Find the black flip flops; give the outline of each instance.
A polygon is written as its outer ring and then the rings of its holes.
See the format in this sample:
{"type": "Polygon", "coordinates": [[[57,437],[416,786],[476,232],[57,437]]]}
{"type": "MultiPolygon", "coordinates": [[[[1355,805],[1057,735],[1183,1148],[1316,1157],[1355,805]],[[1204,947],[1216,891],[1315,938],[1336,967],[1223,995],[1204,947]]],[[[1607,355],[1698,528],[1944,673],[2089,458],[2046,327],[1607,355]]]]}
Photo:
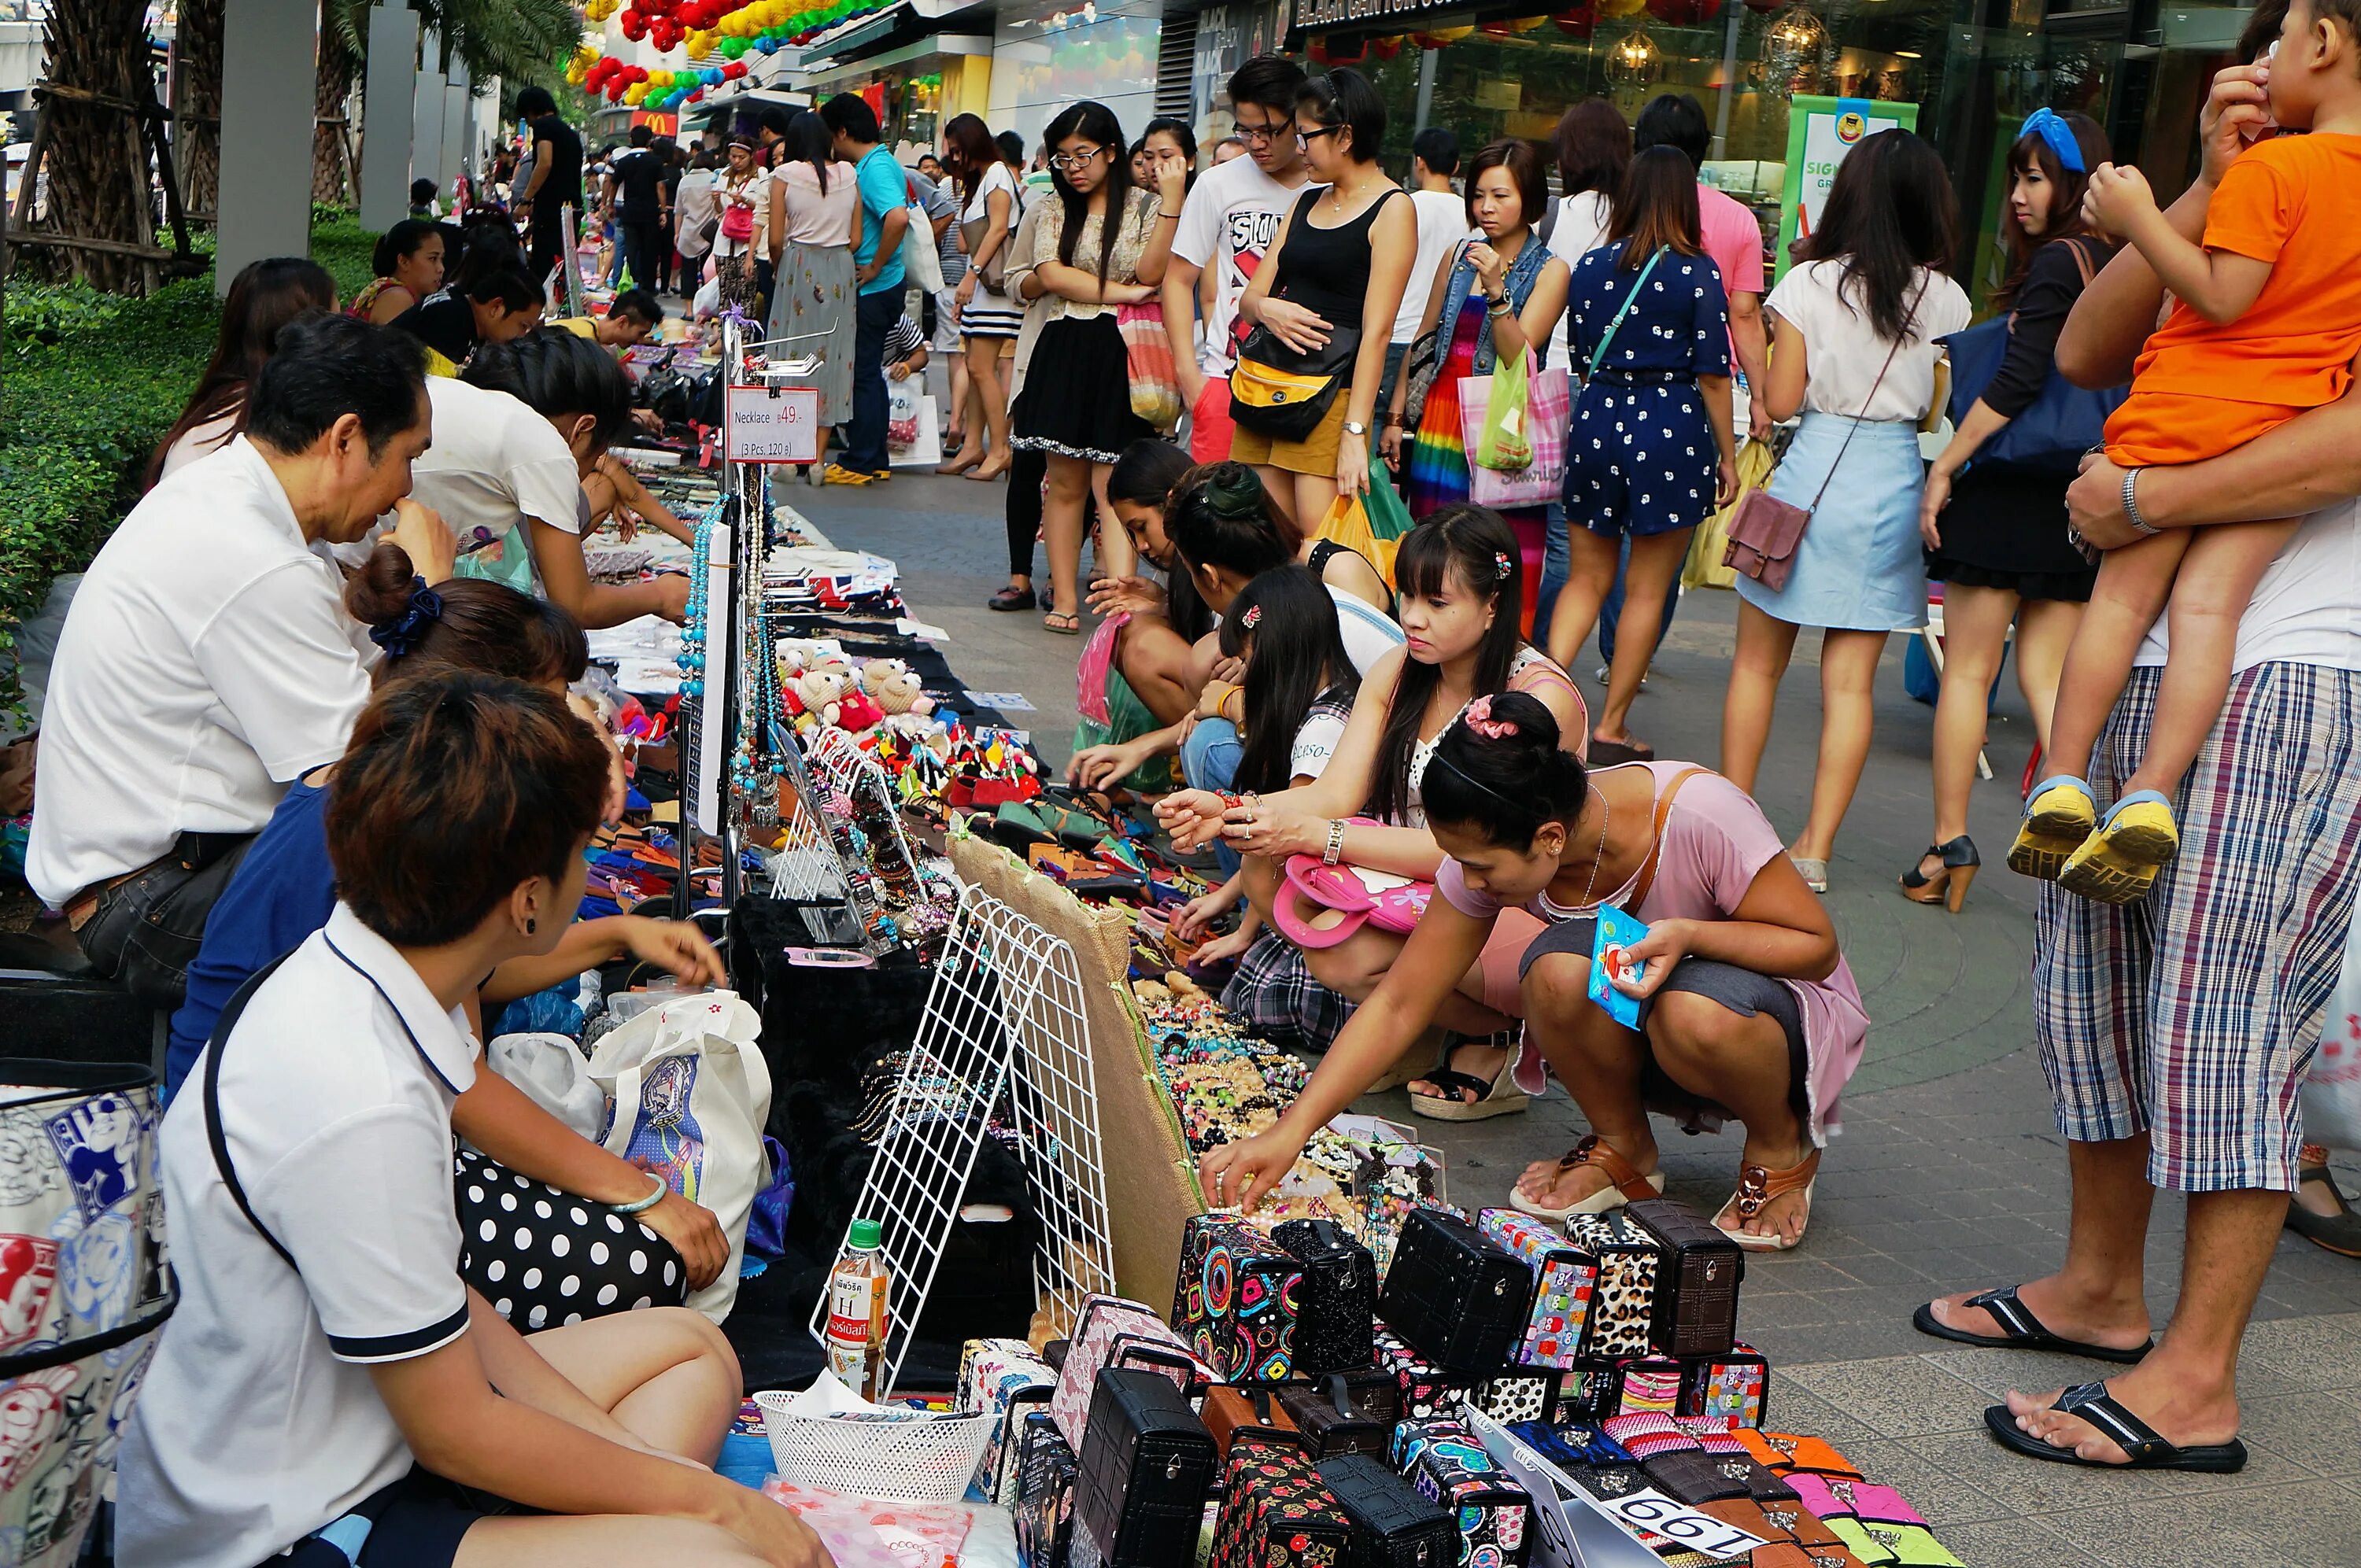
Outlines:
{"type": "Polygon", "coordinates": [[[1982,1334],[1945,1325],[1933,1315],[1931,1303],[1920,1305],[1914,1314],[1913,1326],[1929,1336],[1979,1347],[2048,1351],[2126,1365],[2139,1363],[2153,1347],[2152,1340],[2135,1349],[2121,1349],[2063,1338],[2048,1331],[2018,1299],[2016,1288],[2012,1287],[1971,1297],[1963,1304],[1986,1310],[2002,1327],[2002,1334],[1982,1334]]]}

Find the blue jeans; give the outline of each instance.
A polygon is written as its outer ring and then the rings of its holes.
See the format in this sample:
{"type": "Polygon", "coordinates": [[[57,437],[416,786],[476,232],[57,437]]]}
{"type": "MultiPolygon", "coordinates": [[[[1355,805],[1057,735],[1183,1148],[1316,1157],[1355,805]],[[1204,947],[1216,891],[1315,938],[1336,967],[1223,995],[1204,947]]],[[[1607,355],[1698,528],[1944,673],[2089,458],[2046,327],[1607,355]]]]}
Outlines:
{"type": "MultiPolygon", "coordinates": [[[[1616,578],[1603,602],[1598,620],[1598,639],[1602,661],[1611,664],[1614,655],[1616,633],[1625,599],[1625,577],[1630,557],[1630,543],[1628,535],[1621,543],[1616,578]]],[[[1667,592],[1659,630],[1659,646],[1664,632],[1669,630],[1680,595],[1680,582],[1676,574],[1667,592]]]]}
{"type": "Polygon", "coordinates": [[[1570,543],[1563,503],[1553,501],[1546,509],[1546,544],[1542,585],[1538,592],[1534,626],[1535,639],[1539,646],[1546,648],[1556,599],[1570,576],[1570,543]]]}
{"type": "MultiPolygon", "coordinates": [[[[1182,745],[1181,759],[1183,776],[1189,787],[1220,793],[1231,789],[1242,755],[1242,743],[1235,725],[1224,719],[1210,718],[1198,721],[1182,745]]],[[[1216,858],[1225,878],[1235,875],[1241,864],[1240,855],[1224,841],[1217,839],[1214,844],[1216,858]]]]}
{"type": "Polygon", "coordinates": [[[845,446],[840,459],[844,468],[870,475],[888,468],[886,444],[889,404],[883,358],[886,336],[902,313],[902,290],[896,287],[858,296],[851,409],[845,446]]]}

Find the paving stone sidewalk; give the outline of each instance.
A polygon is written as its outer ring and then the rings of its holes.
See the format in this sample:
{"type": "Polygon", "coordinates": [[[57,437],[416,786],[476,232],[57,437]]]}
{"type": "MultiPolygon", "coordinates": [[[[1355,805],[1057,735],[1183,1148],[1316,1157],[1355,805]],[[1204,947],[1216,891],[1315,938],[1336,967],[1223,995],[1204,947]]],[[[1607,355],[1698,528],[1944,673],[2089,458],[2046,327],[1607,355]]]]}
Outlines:
{"type": "MultiPolygon", "coordinates": [[[[1975,788],[1971,828],[1988,865],[1960,917],[1905,903],[1893,883],[1929,839],[1927,763],[1932,712],[1902,693],[1898,637],[1879,676],[1876,741],[1833,863],[1829,906],[1874,1023],[1862,1063],[1844,1099],[1844,1130],[1826,1157],[1807,1241],[1795,1253],[1750,1258],[1741,1330],[1773,1364],[1771,1425],[1827,1436],[1874,1478],[1896,1486],[1972,1568],[2057,1563],[2145,1568],[2257,1563],[2312,1568],[2361,1566],[2361,1264],[2283,1238],[2241,1365],[2247,1468],[2232,1477],[2108,1474],[2015,1459],[1984,1434],[1981,1412],[2008,1387],[2049,1388],[2105,1375],[2101,1363],[1950,1345],[1913,1332],[1910,1311],[1935,1293],[2013,1283],[2054,1268],[2067,1232],[2066,1156],[2030,1039],[2031,886],[2002,866],[2032,737],[2011,671],[1998,702],[1988,751],[1995,777],[1975,788]]],[[[840,543],[895,557],[913,611],[951,631],[946,656],[972,687],[1027,694],[1036,745],[1055,762],[1071,747],[1077,641],[1044,632],[1038,615],[994,615],[982,601],[1005,580],[1004,487],[903,473],[887,486],[783,492],[840,543]]],[[[1685,598],[1632,722],[1664,756],[1713,763],[1735,613],[1733,596],[1706,590],[1685,598]]],[[[1470,1208],[1500,1201],[1525,1163],[1565,1149],[1585,1129],[1569,1100],[1556,1091],[1527,1113],[1477,1124],[1419,1124],[1448,1156],[1453,1200],[1470,1208]]],[[[1799,827],[1807,803],[1817,718],[1816,649],[1808,633],[1785,682],[1759,795],[1783,833],[1799,827]]],[[[1659,1120],[1671,1193],[1708,1212],[1728,1197],[1739,1164],[1736,1135],[1689,1140],[1659,1120]]],[[[2181,1205],[2158,1203],[2145,1283],[2159,1325],[2177,1292],[2181,1205]]],[[[1399,1090],[1363,1107],[1410,1119],[1399,1090]]],[[[1599,697],[1588,656],[1578,674],[1594,705],[1599,697]]],[[[2339,1165],[2348,1192],[2361,1174],[2339,1165]]]]}

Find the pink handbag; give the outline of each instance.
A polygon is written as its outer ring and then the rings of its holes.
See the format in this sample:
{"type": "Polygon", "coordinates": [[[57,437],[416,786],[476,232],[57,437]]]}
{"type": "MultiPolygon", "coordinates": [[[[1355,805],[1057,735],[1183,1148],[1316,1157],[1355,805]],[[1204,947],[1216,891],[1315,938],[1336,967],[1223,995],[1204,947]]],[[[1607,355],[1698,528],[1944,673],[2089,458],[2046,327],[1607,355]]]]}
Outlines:
{"type": "Polygon", "coordinates": [[[1155,1310],[1141,1302],[1093,1294],[1083,1300],[1048,1412],[1071,1446],[1081,1453],[1090,1403],[1100,1371],[1113,1365],[1156,1371],[1170,1377],[1184,1394],[1193,1398],[1201,1395],[1212,1381],[1212,1372],[1155,1310]]]}
{"type": "MultiPolygon", "coordinates": [[[[1327,864],[1316,854],[1296,854],[1286,861],[1283,881],[1274,900],[1273,917],[1283,936],[1300,948],[1317,950],[1339,945],[1366,925],[1406,936],[1422,916],[1433,892],[1432,883],[1346,863],[1327,864]],[[1327,912],[1343,916],[1332,924],[1314,924],[1327,912]]],[[[1373,818],[1346,818],[1352,825],[1377,826],[1373,818]]]]}
{"type": "MultiPolygon", "coordinates": [[[[1545,506],[1560,499],[1565,478],[1571,415],[1571,383],[1563,366],[1530,373],[1524,433],[1532,451],[1532,461],[1525,468],[1512,472],[1489,468],[1469,461],[1469,500],[1493,509],[1519,509],[1545,506]]],[[[1491,376],[1463,377],[1458,382],[1460,431],[1464,452],[1473,453],[1477,445],[1489,398],[1491,376]]]]}

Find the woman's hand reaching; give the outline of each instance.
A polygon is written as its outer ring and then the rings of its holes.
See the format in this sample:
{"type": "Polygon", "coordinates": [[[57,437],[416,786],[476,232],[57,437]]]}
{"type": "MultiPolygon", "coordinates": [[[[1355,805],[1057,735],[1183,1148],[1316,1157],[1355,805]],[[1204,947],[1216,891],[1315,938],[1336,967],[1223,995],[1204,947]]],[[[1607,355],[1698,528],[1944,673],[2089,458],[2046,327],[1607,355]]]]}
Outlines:
{"type": "Polygon", "coordinates": [[[1225,806],[1220,795],[1207,790],[1191,789],[1172,793],[1158,803],[1154,809],[1159,823],[1169,832],[1177,847],[1184,850],[1193,850],[1223,835],[1225,806]]]}
{"type": "Polygon", "coordinates": [[[1252,1213],[1263,1198],[1285,1179],[1301,1152],[1302,1140],[1284,1133],[1282,1123],[1240,1143],[1224,1144],[1209,1150],[1200,1162],[1200,1182],[1207,1203],[1216,1209],[1235,1207],[1242,1213],[1252,1213]]]}

